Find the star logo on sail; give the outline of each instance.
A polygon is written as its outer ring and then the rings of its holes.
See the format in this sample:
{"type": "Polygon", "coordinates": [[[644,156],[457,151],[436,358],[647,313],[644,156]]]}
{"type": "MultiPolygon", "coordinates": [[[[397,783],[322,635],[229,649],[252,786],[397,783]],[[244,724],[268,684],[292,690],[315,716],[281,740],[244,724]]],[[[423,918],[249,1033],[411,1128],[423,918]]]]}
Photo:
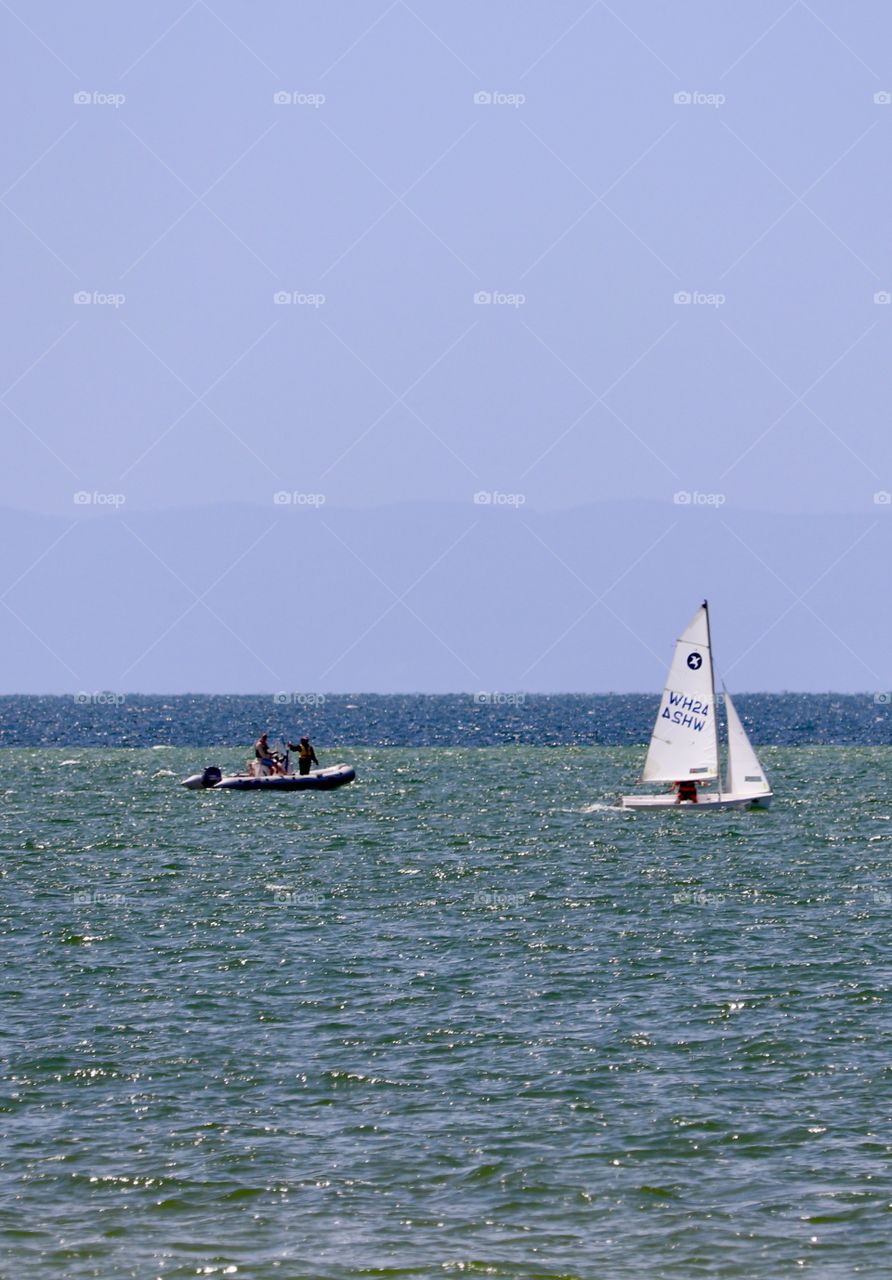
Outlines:
{"type": "Polygon", "coordinates": [[[727,753],[726,774],[722,777],[720,754],[720,737],[707,604],[705,600],[677,641],[641,776],[642,783],[667,783],[671,789],[658,794],[622,796],[619,803],[623,809],[664,810],[673,806],[680,813],[707,808],[769,808],[772,790],[729,694],[724,690],[727,753]]]}

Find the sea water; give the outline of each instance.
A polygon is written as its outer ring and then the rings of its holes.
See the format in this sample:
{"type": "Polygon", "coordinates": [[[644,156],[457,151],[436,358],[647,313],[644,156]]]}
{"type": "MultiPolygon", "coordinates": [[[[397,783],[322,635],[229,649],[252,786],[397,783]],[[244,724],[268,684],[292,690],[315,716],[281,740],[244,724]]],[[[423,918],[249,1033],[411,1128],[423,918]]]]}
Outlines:
{"type": "MultiPolygon", "coordinates": [[[[320,748],[323,765],[342,757],[357,766],[358,782],[337,792],[281,795],[184,791],[177,782],[212,759],[194,748],[8,750],[0,753],[3,971],[0,1273],[11,1280],[220,1276],[311,1278],[478,1276],[540,1278],[871,1276],[887,1275],[892,1169],[892,966],[892,749],[882,746],[768,747],[762,755],[777,796],[771,811],[625,813],[610,806],[640,768],[642,747],[320,748]]],[[[212,762],[239,767],[244,746],[215,750],[212,762]]]]}
{"type": "MultiPolygon", "coordinates": [[[[661,695],[530,694],[500,691],[445,695],[322,694],[287,691],[255,696],[195,695],[157,696],[83,691],[72,696],[0,696],[0,747],[104,746],[139,747],[159,744],[200,748],[253,742],[262,730],[296,741],[303,732],[331,746],[489,746],[506,744],[619,746],[647,743],[661,695]]],[[[892,691],[857,694],[742,694],[734,701],[756,745],[892,745],[892,691]]]]}

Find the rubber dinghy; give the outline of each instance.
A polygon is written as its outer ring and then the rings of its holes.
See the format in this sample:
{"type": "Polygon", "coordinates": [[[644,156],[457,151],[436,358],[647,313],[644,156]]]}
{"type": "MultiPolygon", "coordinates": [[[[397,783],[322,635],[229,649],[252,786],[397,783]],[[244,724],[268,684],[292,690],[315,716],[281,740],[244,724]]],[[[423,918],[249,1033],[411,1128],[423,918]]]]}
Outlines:
{"type": "Polygon", "coordinates": [[[768,808],[772,798],[771,787],[728,693],[724,690],[728,732],[726,782],[723,787],[720,764],[717,707],[708,607],[705,600],[677,642],[640,781],[671,784],[673,790],[659,794],[625,795],[615,802],[624,809],[650,810],[674,807],[686,810],[745,808],[768,808]],[[697,791],[698,784],[715,782],[715,790],[697,791]]]}
{"type": "Polygon", "coordinates": [[[303,775],[292,773],[255,775],[250,773],[226,774],[217,766],[209,766],[202,771],[183,780],[181,785],[189,789],[240,790],[286,792],[306,790],[327,790],[336,788],[352,782],[356,776],[355,769],[346,763],[313,770],[303,775]]]}

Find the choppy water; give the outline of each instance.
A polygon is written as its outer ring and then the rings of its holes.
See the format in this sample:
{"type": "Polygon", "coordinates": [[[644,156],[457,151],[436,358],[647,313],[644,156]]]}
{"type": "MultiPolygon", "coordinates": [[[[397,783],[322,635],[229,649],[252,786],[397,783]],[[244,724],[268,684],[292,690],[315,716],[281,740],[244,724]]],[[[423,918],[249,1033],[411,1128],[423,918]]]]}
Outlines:
{"type": "MultiPolygon", "coordinates": [[[[322,694],[281,691],[271,695],[201,695],[163,696],[84,691],[68,696],[0,696],[0,746],[114,746],[123,747],[228,745],[253,742],[263,728],[274,736],[307,733],[331,746],[489,746],[516,743],[535,745],[628,745],[647,742],[659,705],[659,694],[531,694],[491,691],[472,694],[431,695],[322,694]]],[[[734,699],[757,745],[884,745],[892,743],[892,691],[857,694],[744,694],[734,699]]]]}
{"type": "MultiPolygon", "coordinates": [[[[0,1230],[4,1277],[171,1279],[207,1275],[345,1280],[356,1277],[746,1277],[887,1275],[891,1195],[892,969],[892,748],[769,748],[764,755],[779,798],[769,813],[624,813],[604,807],[635,775],[640,749],[508,747],[484,750],[353,750],[359,782],[337,793],[286,796],[184,792],[175,783],[208,759],[185,749],[0,752],[3,968],[0,1230]]],[[[244,751],[216,752],[218,762],[238,765],[244,751]]]]}

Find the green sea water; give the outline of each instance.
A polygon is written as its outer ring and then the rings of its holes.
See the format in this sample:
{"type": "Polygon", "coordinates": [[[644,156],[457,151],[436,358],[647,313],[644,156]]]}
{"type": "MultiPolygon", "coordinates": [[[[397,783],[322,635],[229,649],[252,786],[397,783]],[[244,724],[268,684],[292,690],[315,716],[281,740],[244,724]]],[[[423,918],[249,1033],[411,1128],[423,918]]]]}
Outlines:
{"type": "MultiPolygon", "coordinates": [[[[364,1277],[748,1277],[888,1275],[892,1205],[892,748],[771,748],[763,754],[777,797],[770,812],[632,814],[608,807],[641,765],[641,748],[339,750],[359,771],[356,784],[334,793],[291,795],[185,792],[177,781],[212,760],[187,749],[0,752],[3,974],[0,1221],[1,1276],[165,1280],[199,1276],[341,1280],[364,1277]]],[[[213,762],[239,766],[245,749],[213,753],[213,762]]]]}

